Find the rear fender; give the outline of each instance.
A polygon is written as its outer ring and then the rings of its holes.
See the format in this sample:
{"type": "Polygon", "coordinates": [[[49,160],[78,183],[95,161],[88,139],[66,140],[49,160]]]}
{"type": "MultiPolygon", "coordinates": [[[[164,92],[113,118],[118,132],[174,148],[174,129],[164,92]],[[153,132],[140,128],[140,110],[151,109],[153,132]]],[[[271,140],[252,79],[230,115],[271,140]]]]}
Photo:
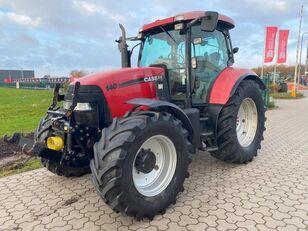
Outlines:
{"type": "Polygon", "coordinates": [[[188,130],[189,134],[189,140],[193,145],[193,150],[189,150],[192,152],[195,152],[195,149],[197,141],[193,126],[189,118],[183,110],[176,105],[169,102],[144,98],[138,98],[127,101],[126,103],[135,105],[140,106],[146,106],[153,109],[158,109],[156,110],[162,111],[173,114],[176,118],[182,121],[183,125],[184,128],[188,130]]]}
{"type": "Polygon", "coordinates": [[[265,86],[261,80],[257,75],[256,73],[251,70],[247,69],[242,69],[238,68],[228,67],[222,71],[216,79],[212,86],[211,91],[209,95],[208,102],[211,104],[216,104],[225,105],[228,101],[229,99],[235,92],[240,83],[244,80],[249,79],[256,81],[259,85],[262,90],[264,90],[265,86]]]}
{"type": "Polygon", "coordinates": [[[256,73],[248,69],[242,69],[238,68],[228,67],[222,71],[216,79],[212,86],[211,91],[208,98],[209,106],[209,113],[211,121],[213,125],[215,136],[217,140],[217,124],[220,112],[224,105],[228,103],[229,99],[233,96],[241,82],[245,80],[253,80],[257,82],[263,91],[266,87],[262,81],[257,75],[256,73]]]}
{"type": "Polygon", "coordinates": [[[266,88],[265,84],[262,81],[257,75],[246,75],[244,76],[243,76],[237,80],[237,81],[233,87],[231,93],[230,92],[230,97],[233,96],[240,83],[244,80],[254,80],[259,85],[261,90],[265,90],[266,88]]]}

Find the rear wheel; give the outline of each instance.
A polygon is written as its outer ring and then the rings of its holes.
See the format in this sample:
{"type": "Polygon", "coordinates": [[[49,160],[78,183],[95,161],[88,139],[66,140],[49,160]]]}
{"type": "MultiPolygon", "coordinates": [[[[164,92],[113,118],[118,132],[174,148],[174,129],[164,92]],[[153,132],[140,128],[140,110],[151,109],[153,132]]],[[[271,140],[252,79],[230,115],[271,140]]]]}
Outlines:
{"type": "Polygon", "coordinates": [[[210,153],[214,157],[224,161],[236,163],[246,163],[252,160],[257,154],[257,150],[261,148],[261,142],[263,139],[263,133],[265,129],[264,125],[265,123],[265,111],[261,91],[258,84],[254,81],[250,80],[244,80],[239,86],[235,93],[230,99],[228,103],[223,107],[218,120],[217,141],[219,150],[210,153]]]}
{"type": "Polygon", "coordinates": [[[187,130],[182,127],[182,123],[171,115],[163,113],[149,111],[151,112],[140,112],[134,113],[130,116],[122,119],[114,119],[112,125],[102,131],[102,137],[99,142],[94,145],[94,158],[91,162],[91,167],[94,185],[98,193],[107,204],[116,212],[122,212],[138,219],[147,218],[152,219],[157,213],[164,213],[166,209],[171,203],[175,203],[177,194],[184,190],[183,183],[188,174],[187,169],[191,160],[188,151],[191,145],[187,138],[188,134],[187,130]]]}

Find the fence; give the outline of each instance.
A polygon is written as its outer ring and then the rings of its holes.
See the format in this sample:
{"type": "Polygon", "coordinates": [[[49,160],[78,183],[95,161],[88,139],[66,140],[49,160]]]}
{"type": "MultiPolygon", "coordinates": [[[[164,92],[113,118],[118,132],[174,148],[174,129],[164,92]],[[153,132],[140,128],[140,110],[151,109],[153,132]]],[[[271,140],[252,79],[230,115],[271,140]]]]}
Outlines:
{"type": "Polygon", "coordinates": [[[269,75],[265,75],[261,80],[262,80],[266,87],[266,88],[263,92],[263,98],[265,105],[265,106],[267,110],[269,105],[270,99],[270,79],[269,75]]]}
{"type": "Polygon", "coordinates": [[[16,88],[16,83],[8,83],[0,82],[0,87],[16,88]]]}
{"type": "MultiPolygon", "coordinates": [[[[33,83],[29,82],[25,82],[13,83],[6,83],[0,82],[0,87],[16,88],[25,89],[31,89],[44,90],[53,89],[56,83],[43,83],[35,82],[33,83]],[[17,86],[19,85],[19,87],[17,86]]],[[[62,86],[64,85],[62,84],[61,84],[62,86]]]]}

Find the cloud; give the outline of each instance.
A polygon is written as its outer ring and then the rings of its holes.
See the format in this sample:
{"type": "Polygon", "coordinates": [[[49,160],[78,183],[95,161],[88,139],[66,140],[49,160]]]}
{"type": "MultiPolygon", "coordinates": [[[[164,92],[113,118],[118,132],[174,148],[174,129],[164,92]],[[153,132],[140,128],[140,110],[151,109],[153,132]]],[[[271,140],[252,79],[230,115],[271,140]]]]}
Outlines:
{"type": "Polygon", "coordinates": [[[42,19],[40,17],[34,18],[34,19],[26,15],[20,15],[12,12],[8,12],[7,15],[8,19],[22,25],[27,26],[39,26],[41,23],[42,19]]]}
{"type": "Polygon", "coordinates": [[[82,12],[85,13],[91,14],[91,15],[100,13],[100,14],[104,15],[108,13],[104,8],[103,6],[99,6],[95,4],[89,2],[83,1],[73,1],[73,5],[82,12]]]}
{"type": "MultiPolygon", "coordinates": [[[[128,36],[135,36],[142,25],[155,20],[175,15],[181,12],[196,10],[216,10],[231,17],[235,20],[236,26],[231,32],[233,45],[241,48],[236,57],[236,66],[251,67],[260,65],[262,60],[264,32],[264,27],[268,25],[275,25],[284,29],[290,29],[289,52],[288,63],[294,63],[300,6],[303,0],[239,0],[229,1],[215,0],[209,1],[165,0],[156,0],[155,4],[149,0],[112,1],[102,0],[56,0],[50,1],[32,0],[30,5],[29,1],[19,0],[0,0],[0,68],[14,68],[35,69],[38,76],[48,74],[67,75],[73,69],[97,70],[118,67],[120,66],[120,55],[114,40],[118,38],[120,34],[118,23],[124,24],[127,29],[128,36]]],[[[302,31],[308,31],[308,7],[305,6],[303,25],[302,31]]]]}
{"type": "Polygon", "coordinates": [[[6,20],[22,25],[22,26],[35,27],[39,26],[42,22],[42,18],[38,17],[34,18],[31,18],[30,16],[19,14],[17,14],[13,12],[4,12],[0,11],[0,20],[2,21],[6,20]]]}

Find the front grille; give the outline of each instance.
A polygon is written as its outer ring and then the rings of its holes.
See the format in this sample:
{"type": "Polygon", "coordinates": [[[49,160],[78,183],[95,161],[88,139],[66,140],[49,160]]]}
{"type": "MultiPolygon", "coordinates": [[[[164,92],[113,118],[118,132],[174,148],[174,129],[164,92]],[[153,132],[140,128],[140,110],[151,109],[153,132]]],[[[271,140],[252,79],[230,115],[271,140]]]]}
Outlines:
{"type": "MultiPolygon", "coordinates": [[[[80,112],[74,111],[74,114],[76,122],[81,124],[85,124],[98,127],[97,126],[101,129],[105,127],[111,123],[111,116],[104,96],[102,91],[101,91],[100,87],[93,85],[80,85],[77,97],[77,102],[84,103],[90,103],[94,110],[89,112],[85,112],[81,111],[80,112]]],[[[72,101],[72,94],[74,89],[74,85],[70,85],[65,96],[65,101],[72,101]]]]}
{"type": "MultiPolygon", "coordinates": [[[[78,94],[80,95],[80,98],[86,97],[90,97],[95,98],[95,96],[102,95],[102,91],[101,90],[98,86],[92,85],[80,85],[78,94]]],[[[72,100],[72,96],[74,88],[74,85],[70,85],[68,88],[68,89],[65,96],[65,100],[72,100]]]]}

